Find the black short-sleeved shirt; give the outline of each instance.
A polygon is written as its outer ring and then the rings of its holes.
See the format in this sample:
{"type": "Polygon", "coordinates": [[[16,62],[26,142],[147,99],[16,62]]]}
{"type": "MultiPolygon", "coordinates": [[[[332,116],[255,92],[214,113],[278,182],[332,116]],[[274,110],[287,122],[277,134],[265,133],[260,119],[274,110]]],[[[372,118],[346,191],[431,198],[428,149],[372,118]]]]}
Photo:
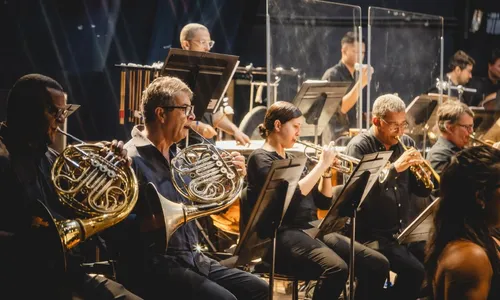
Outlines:
{"type": "MultiPolygon", "coordinates": [[[[305,229],[312,228],[311,222],[317,220],[317,209],[329,209],[333,198],[324,196],[319,190],[316,185],[308,195],[302,195],[298,186],[293,196],[282,222],[282,228],[294,228],[305,229]]],[[[262,149],[255,149],[248,158],[247,175],[248,180],[247,193],[247,202],[252,209],[255,205],[262,187],[264,186],[267,175],[272,165],[272,161],[284,159],[276,152],[272,152],[262,149]]],[[[292,154],[287,153],[287,159],[293,158],[292,154]]],[[[305,168],[302,177],[307,174],[307,168],[305,168]]]]}
{"type": "MultiPolygon", "coordinates": [[[[394,151],[389,161],[392,164],[387,179],[382,183],[377,181],[360,207],[357,217],[357,235],[360,241],[367,241],[381,238],[390,239],[396,234],[400,233],[409,223],[410,198],[410,192],[421,197],[429,197],[431,190],[426,188],[408,169],[400,173],[396,171],[392,163],[395,162],[404,152],[403,148],[399,143],[392,146],[389,150],[394,151]]],[[[353,138],[346,147],[345,154],[361,159],[364,155],[387,150],[384,145],[374,134],[373,126],[368,132],[361,133],[353,138]]],[[[415,147],[415,142],[408,136],[404,135],[400,138],[406,147],[415,147]]]]}
{"type": "Polygon", "coordinates": [[[494,83],[488,78],[480,77],[473,77],[467,85],[467,87],[477,89],[476,93],[464,93],[464,101],[467,105],[472,106],[478,106],[483,100],[487,96],[500,90],[500,82],[494,83]]]}
{"type": "MultiPolygon", "coordinates": [[[[339,107],[339,111],[335,113],[331,120],[330,119],[329,125],[334,133],[334,136],[337,136],[344,132],[348,132],[350,127],[356,126],[357,122],[356,106],[354,106],[344,115],[340,110],[340,105],[339,107]]],[[[347,67],[340,60],[336,65],[326,70],[323,76],[322,75],[322,80],[327,80],[333,82],[351,82],[351,84],[348,88],[346,92],[347,93],[351,91],[355,84],[355,76],[353,77],[347,67]]]]}

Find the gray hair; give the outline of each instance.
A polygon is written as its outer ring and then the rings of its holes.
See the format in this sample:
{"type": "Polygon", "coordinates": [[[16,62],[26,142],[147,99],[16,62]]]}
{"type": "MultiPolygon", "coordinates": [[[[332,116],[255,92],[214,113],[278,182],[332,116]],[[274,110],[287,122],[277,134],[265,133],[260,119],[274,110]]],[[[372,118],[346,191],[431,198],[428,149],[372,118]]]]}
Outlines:
{"type": "Polygon", "coordinates": [[[402,99],[397,96],[393,94],[386,94],[380,96],[375,100],[373,104],[373,108],[372,112],[373,116],[380,118],[384,118],[388,112],[394,112],[398,113],[401,112],[405,112],[406,106],[402,99]]]}
{"type": "Polygon", "coordinates": [[[457,124],[458,120],[464,113],[468,115],[473,118],[474,114],[472,110],[465,104],[456,100],[448,100],[439,107],[437,112],[438,120],[438,127],[441,132],[445,132],[446,130],[445,124],[457,124]]]}
{"type": "Polygon", "coordinates": [[[152,81],[150,85],[143,91],[142,98],[142,110],[145,124],[155,121],[155,111],[157,107],[170,106],[174,104],[174,98],[179,92],[183,92],[187,94],[189,98],[192,98],[193,94],[190,88],[181,80],[175,77],[163,76],[164,77],[159,77],[152,81]]]}
{"type": "Polygon", "coordinates": [[[207,27],[201,24],[195,23],[189,23],[182,28],[180,35],[180,42],[187,41],[191,40],[195,35],[198,30],[204,30],[208,31],[207,27]]]}

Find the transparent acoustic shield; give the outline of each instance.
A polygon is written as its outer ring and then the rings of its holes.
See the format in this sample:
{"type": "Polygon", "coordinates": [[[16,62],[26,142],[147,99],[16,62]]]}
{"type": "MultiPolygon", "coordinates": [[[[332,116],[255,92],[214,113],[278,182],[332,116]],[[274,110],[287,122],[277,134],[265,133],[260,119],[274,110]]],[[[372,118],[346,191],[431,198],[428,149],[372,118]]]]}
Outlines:
{"type": "MultiPolygon", "coordinates": [[[[360,30],[361,18],[361,7],[325,1],[305,0],[268,0],[266,20],[267,24],[267,69],[273,71],[268,73],[267,84],[277,89],[268,89],[269,94],[276,90],[275,95],[268,95],[268,107],[277,101],[287,101],[295,104],[305,116],[302,123],[301,136],[308,137],[316,140],[320,143],[332,140],[331,136],[324,138],[322,134],[328,135],[330,120],[336,111],[340,110],[340,101],[357,76],[353,66],[362,63],[362,47],[355,47],[361,40],[360,30]],[[342,56],[341,40],[350,31],[357,44],[348,49],[349,53],[351,69],[346,69],[345,77],[350,79],[342,82],[322,83],[323,76],[327,70],[338,64],[342,56]],[[296,80],[285,80],[281,73],[284,70],[294,70],[298,75],[296,80]]],[[[350,120],[350,127],[358,127],[356,110],[360,115],[363,109],[360,101],[353,103],[352,108],[354,119],[350,120]]]]}
{"type": "MultiPolygon", "coordinates": [[[[436,87],[437,83],[443,81],[443,17],[377,7],[368,7],[368,35],[367,39],[368,47],[368,63],[375,70],[369,81],[367,92],[367,108],[370,112],[375,99],[381,95],[390,93],[397,94],[407,105],[407,118],[410,125],[407,131],[417,142],[418,147],[427,148],[432,140],[427,140],[429,131],[433,128],[432,119],[438,106],[443,100],[443,96],[436,87]],[[426,97],[430,93],[435,96],[426,97]]],[[[371,117],[366,119],[368,128],[371,124],[371,117]]],[[[431,134],[431,139],[435,136],[431,134]]]]}

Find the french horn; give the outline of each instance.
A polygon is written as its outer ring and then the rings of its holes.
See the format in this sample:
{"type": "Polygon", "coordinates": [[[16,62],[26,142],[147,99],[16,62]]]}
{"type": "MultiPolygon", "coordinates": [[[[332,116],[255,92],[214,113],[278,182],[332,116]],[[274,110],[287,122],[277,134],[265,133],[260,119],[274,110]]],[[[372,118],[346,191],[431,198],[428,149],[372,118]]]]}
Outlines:
{"type": "Polygon", "coordinates": [[[189,205],[173,202],[160,194],[153,183],[148,183],[146,187],[146,197],[153,206],[152,211],[143,227],[149,230],[162,230],[162,241],[155,241],[159,250],[166,250],[171,237],[178,228],[192,220],[219,212],[229,207],[238,199],[243,188],[244,178],[239,175],[236,167],[232,162],[232,155],[226,151],[217,148],[209,143],[204,143],[187,146],[171,159],[171,178],[176,191],[184,197],[197,204],[189,205]]]}
{"type": "Polygon", "coordinates": [[[58,257],[53,257],[52,266],[62,271],[66,271],[67,265],[67,252],[92,236],[118,223],[127,217],[134,207],[138,198],[138,183],[134,172],[126,159],[116,154],[102,144],[88,144],[59,129],[59,132],[72,138],[81,144],[68,146],[62,151],[53,164],[51,170],[51,179],[60,204],[76,218],[70,219],[64,219],[50,210],[41,201],[37,202],[32,215],[32,228],[45,228],[50,240],[58,240],[58,257]]]}

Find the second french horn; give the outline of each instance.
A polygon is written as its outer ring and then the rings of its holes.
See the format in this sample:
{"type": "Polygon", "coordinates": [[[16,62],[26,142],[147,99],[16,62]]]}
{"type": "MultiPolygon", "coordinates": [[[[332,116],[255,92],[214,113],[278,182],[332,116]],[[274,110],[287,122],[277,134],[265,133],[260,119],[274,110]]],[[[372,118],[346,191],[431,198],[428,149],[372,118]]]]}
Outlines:
{"type": "Polygon", "coordinates": [[[159,194],[153,183],[147,185],[147,196],[150,203],[157,203],[158,205],[147,221],[152,224],[153,229],[163,229],[163,236],[161,241],[157,241],[160,250],[165,250],[172,235],[181,226],[192,220],[219,212],[229,207],[238,199],[243,188],[244,178],[239,175],[236,167],[232,162],[231,154],[217,148],[211,144],[196,144],[187,147],[178,153],[171,161],[171,176],[175,189],[184,197],[197,204],[189,205],[174,202],[159,194]]]}

